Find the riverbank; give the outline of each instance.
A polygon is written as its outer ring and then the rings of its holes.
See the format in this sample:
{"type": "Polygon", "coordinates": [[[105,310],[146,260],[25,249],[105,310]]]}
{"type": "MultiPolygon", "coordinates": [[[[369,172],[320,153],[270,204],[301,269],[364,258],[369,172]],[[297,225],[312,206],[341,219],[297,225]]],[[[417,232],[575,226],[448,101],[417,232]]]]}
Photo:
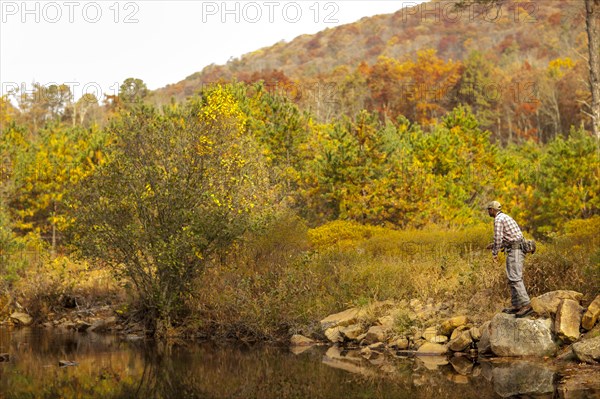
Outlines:
{"type": "MultiPolygon", "coordinates": [[[[290,351],[297,356],[320,356],[322,364],[369,381],[401,382],[416,392],[429,392],[419,387],[436,387],[454,391],[463,389],[467,397],[474,387],[485,386],[500,397],[532,393],[537,397],[586,398],[600,393],[600,294],[591,301],[580,292],[552,291],[531,299],[535,313],[522,319],[501,312],[497,309],[487,312],[476,312],[476,306],[482,304],[483,292],[465,304],[451,302],[437,303],[431,300],[376,301],[363,306],[352,307],[330,315],[311,325],[308,338],[294,333],[288,343],[290,351]]],[[[25,330],[30,326],[43,327],[46,332],[70,336],[77,340],[99,336],[119,336],[121,341],[154,346],[147,330],[130,315],[112,307],[104,305],[85,309],[77,307],[48,315],[49,319],[40,323],[25,313],[16,312],[1,324],[9,326],[15,331],[25,330]]],[[[218,346],[228,346],[250,341],[244,336],[227,338],[212,336],[211,341],[218,346]]],[[[167,346],[193,345],[195,339],[168,341],[167,346]]],[[[6,352],[7,363],[16,354],[6,352]]],[[[70,364],[79,363],[74,357],[70,364]]]]}
{"type": "MultiPolygon", "coordinates": [[[[595,364],[600,363],[600,294],[591,301],[583,300],[583,294],[575,291],[558,290],[532,298],[533,314],[522,318],[499,312],[486,320],[485,314],[469,313],[453,304],[428,302],[424,303],[417,299],[397,302],[391,301],[374,302],[366,306],[350,308],[323,318],[309,335],[291,334],[290,345],[298,347],[320,344],[336,345],[348,349],[359,349],[362,357],[369,359],[387,352],[408,356],[443,356],[456,354],[474,359],[480,356],[557,358],[595,364]]],[[[47,321],[37,324],[29,314],[22,312],[14,312],[0,324],[11,327],[22,327],[37,326],[67,330],[83,333],[117,333],[132,340],[145,338],[150,335],[143,325],[107,306],[85,309],[71,309],[59,314],[49,314],[47,321]]]]}
{"type": "Polygon", "coordinates": [[[445,363],[438,364],[423,357],[409,358],[387,354],[367,360],[352,349],[341,349],[336,345],[286,348],[269,344],[247,345],[230,342],[179,342],[169,346],[142,340],[133,341],[113,334],[82,333],[54,328],[29,328],[9,329],[0,327],[0,352],[10,352],[13,356],[6,362],[0,361],[0,396],[12,397],[113,398],[152,398],[181,397],[183,392],[188,397],[235,398],[258,398],[307,397],[325,399],[349,398],[424,399],[470,399],[510,397],[509,394],[538,398],[589,399],[599,395],[597,367],[580,365],[572,363],[558,364],[542,359],[498,359],[481,357],[476,361],[455,356],[444,358],[445,363]],[[71,360],[70,366],[61,366],[59,360],[71,360]]]}
{"type": "MultiPolygon", "coordinates": [[[[443,315],[452,313],[453,306],[441,306],[415,301],[399,304],[385,301],[331,315],[321,320],[322,334],[315,334],[314,339],[288,346],[298,361],[286,360],[288,366],[297,371],[287,381],[296,381],[304,363],[310,359],[313,368],[322,365],[348,375],[343,381],[353,380],[360,384],[373,384],[381,389],[385,386],[401,386],[403,392],[411,392],[412,397],[430,398],[434,391],[438,397],[452,398],[460,391],[463,398],[488,397],[509,397],[513,395],[532,395],[543,398],[559,397],[567,399],[591,398],[600,393],[600,363],[585,364],[568,354],[573,346],[556,343],[556,356],[500,356],[481,349],[482,337],[460,353],[450,349],[452,338],[444,344],[435,342],[455,336],[454,342],[460,342],[455,331],[461,331],[461,340],[467,333],[472,338],[477,336],[478,325],[470,321],[469,317],[452,317],[445,319],[443,315]],[[377,339],[377,334],[389,321],[412,320],[412,326],[405,330],[405,341],[394,335],[399,333],[398,324],[389,324],[392,330],[385,332],[383,342],[369,342],[377,339]],[[367,333],[352,340],[348,338],[354,324],[366,329],[367,333]],[[437,347],[446,346],[446,351],[438,353],[421,349],[437,347]],[[337,329],[338,333],[336,343],[327,339],[337,329]],[[423,328],[433,320],[440,320],[432,327],[423,328]],[[455,327],[449,337],[441,334],[455,327]],[[477,396],[475,392],[487,392],[486,396],[477,396]],[[391,314],[403,316],[390,319],[391,314]]],[[[114,324],[110,322],[116,315],[103,308],[85,312],[75,310],[61,316],[62,322],[45,323],[42,331],[70,342],[102,341],[113,336],[122,344],[109,346],[123,350],[132,345],[136,348],[155,348],[156,342],[134,333],[133,324],[127,324],[125,318],[118,317],[114,324]]],[[[67,358],[75,364],[73,373],[85,373],[96,376],[106,384],[118,385],[123,381],[131,381],[131,375],[125,375],[117,363],[111,362],[109,369],[97,366],[97,362],[87,350],[84,355],[70,349],[67,358]]],[[[180,348],[187,352],[196,346],[198,342],[177,340],[171,343],[169,351],[161,350],[160,364],[175,362],[180,348]]],[[[18,363],[37,350],[35,341],[27,338],[28,354],[21,354],[18,344],[7,347],[13,357],[7,363],[18,363]]],[[[279,345],[267,344],[244,345],[244,357],[237,360],[239,364],[252,352],[262,353],[261,348],[283,348],[279,345]]],[[[210,345],[232,352],[242,342],[215,340],[210,345]]],[[[31,336],[30,327],[18,327],[16,321],[11,329],[18,335],[31,336]]],[[[580,337],[581,343],[600,333],[600,324],[580,337]]],[[[249,390],[257,389],[260,379],[252,379],[243,383],[249,390]]],[[[521,320],[533,324],[545,318],[534,315],[521,320]]],[[[261,354],[256,361],[256,367],[270,361],[261,354]]],[[[513,315],[497,314],[504,321],[515,320],[513,315]]],[[[55,339],[51,349],[61,352],[59,343],[55,339]]],[[[524,337],[525,329],[518,328],[519,336],[524,337]]],[[[326,392],[315,391],[322,397],[328,397],[326,392]]],[[[176,379],[184,376],[178,373],[169,378],[176,379]]],[[[59,367],[54,358],[49,363],[59,367]]],[[[308,388],[295,386],[294,391],[308,388]]],[[[552,296],[566,296],[561,293],[552,296]]]]}
{"type": "MultiPolygon", "coordinates": [[[[489,226],[474,226],[458,230],[436,229],[402,231],[338,221],[309,230],[297,217],[275,223],[270,230],[241,241],[230,250],[213,259],[201,276],[189,282],[190,293],[172,313],[167,338],[185,338],[235,339],[246,342],[287,341],[294,333],[312,337],[322,334],[319,320],[345,309],[389,301],[399,308],[395,321],[398,330],[433,326],[452,316],[468,315],[470,323],[480,326],[508,305],[509,294],[503,265],[493,263],[485,247],[489,240],[489,226]]],[[[145,336],[154,334],[152,316],[134,284],[101,264],[60,255],[53,258],[41,256],[11,280],[5,280],[0,295],[0,320],[8,321],[11,313],[27,313],[37,325],[83,328],[96,322],[95,317],[114,317],[124,333],[145,336]]],[[[576,290],[581,293],[580,306],[588,306],[600,290],[599,222],[592,219],[578,222],[551,241],[539,243],[537,252],[525,260],[525,283],[531,297],[558,290],[576,290]]]]}

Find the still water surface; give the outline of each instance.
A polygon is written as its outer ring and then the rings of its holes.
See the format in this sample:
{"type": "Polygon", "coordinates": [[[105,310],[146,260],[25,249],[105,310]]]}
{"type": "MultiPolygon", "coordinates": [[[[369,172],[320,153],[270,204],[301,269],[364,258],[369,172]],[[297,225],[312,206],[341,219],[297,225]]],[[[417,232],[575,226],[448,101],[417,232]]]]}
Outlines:
{"type": "MultiPolygon", "coordinates": [[[[231,344],[186,344],[165,348],[150,342],[124,340],[115,336],[30,329],[10,330],[0,328],[0,353],[10,353],[10,361],[0,362],[0,398],[203,398],[336,398],[418,398],[487,398],[520,397],[549,398],[566,397],[559,383],[560,372],[543,362],[513,361],[509,363],[485,360],[474,363],[465,358],[448,363],[445,358],[427,358],[423,360],[384,357],[367,360],[352,352],[344,352],[334,347],[315,347],[294,353],[287,348],[260,346],[247,347],[231,344]],[[61,359],[76,362],[75,366],[59,367],[61,359]]],[[[573,398],[600,398],[600,389],[586,387],[573,398]]]]}

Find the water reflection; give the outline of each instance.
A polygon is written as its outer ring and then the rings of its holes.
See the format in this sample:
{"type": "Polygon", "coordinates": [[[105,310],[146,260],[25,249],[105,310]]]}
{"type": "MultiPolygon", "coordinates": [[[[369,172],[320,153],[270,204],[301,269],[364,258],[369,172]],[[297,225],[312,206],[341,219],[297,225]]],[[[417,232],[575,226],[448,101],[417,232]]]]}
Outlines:
{"type": "Polygon", "coordinates": [[[546,394],[552,399],[554,391],[554,380],[557,373],[552,366],[534,362],[517,360],[509,363],[503,362],[493,365],[492,376],[495,391],[501,396],[505,398],[511,397],[516,395],[531,394],[541,395],[546,394]]]}
{"type": "MultiPolygon", "coordinates": [[[[242,347],[234,345],[194,344],[166,347],[151,343],[126,341],[112,336],[38,330],[0,330],[0,353],[10,352],[10,362],[0,362],[0,398],[216,398],[433,398],[497,398],[528,394],[552,397],[555,390],[556,371],[542,364],[522,361],[507,363],[484,361],[475,364],[468,358],[427,358],[411,359],[374,355],[367,360],[357,351],[349,351],[334,347],[315,347],[293,352],[285,348],[261,347],[242,347]],[[59,367],[59,360],[77,361],[77,367],[59,367]]],[[[597,392],[588,389],[586,393],[592,396],[597,392]]]]}

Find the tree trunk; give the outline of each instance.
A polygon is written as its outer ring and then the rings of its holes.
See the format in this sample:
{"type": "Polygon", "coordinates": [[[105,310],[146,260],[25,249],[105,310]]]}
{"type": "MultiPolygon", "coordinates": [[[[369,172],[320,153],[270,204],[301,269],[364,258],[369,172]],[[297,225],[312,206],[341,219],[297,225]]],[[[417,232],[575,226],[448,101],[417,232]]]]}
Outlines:
{"type": "Polygon", "coordinates": [[[168,315],[160,315],[155,321],[155,325],[154,338],[160,340],[164,340],[168,339],[171,335],[172,326],[170,316],[168,315]]]}
{"type": "Polygon", "coordinates": [[[600,31],[599,27],[600,15],[600,0],[585,0],[586,14],[586,30],[588,37],[589,63],[589,80],[592,99],[591,105],[592,131],[595,136],[600,139],[600,49],[600,31]]]}
{"type": "Polygon", "coordinates": [[[51,252],[51,258],[55,260],[56,254],[56,223],[55,219],[56,215],[56,204],[54,201],[53,206],[53,210],[52,217],[53,215],[52,222],[52,235],[51,239],[52,241],[51,252]]]}

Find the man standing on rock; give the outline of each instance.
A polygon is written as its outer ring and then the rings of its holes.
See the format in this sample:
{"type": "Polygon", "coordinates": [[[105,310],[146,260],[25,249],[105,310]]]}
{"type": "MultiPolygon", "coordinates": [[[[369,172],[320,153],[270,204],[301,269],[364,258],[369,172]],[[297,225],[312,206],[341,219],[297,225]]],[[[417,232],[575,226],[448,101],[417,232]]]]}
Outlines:
{"type": "Polygon", "coordinates": [[[524,238],[521,230],[515,220],[501,211],[501,204],[497,201],[493,201],[488,204],[487,209],[489,216],[494,218],[494,241],[486,248],[492,250],[493,259],[495,263],[498,261],[498,253],[502,248],[506,254],[506,271],[511,293],[511,299],[512,307],[503,310],[504,313],[513,314],[518,318],[531,314],[533,310],[530,304],[530,300],[523,282],[523,266],[525,255],[522,250],[521,245],[524,238]]]}

